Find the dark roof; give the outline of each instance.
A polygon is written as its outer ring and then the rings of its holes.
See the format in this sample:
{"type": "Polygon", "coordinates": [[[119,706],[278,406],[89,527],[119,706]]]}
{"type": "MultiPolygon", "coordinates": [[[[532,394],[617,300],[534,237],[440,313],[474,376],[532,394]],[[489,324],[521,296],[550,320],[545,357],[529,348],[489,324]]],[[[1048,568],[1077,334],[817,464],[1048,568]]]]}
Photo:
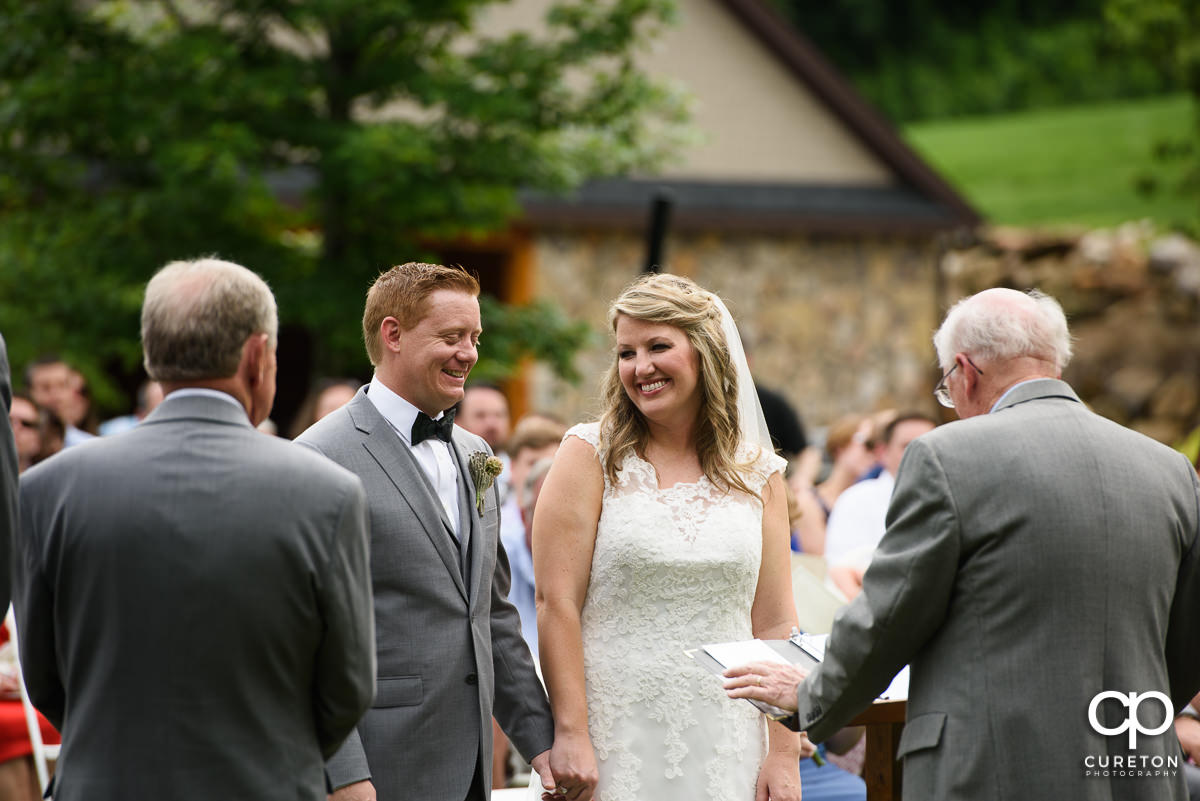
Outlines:
{"type": "Polygon", "coordinates": [[[740,183],[642,179],[613,179],[592,181],[565,197],[529,192],[521,194],[526,220],[539,227],[571,227],[624,228],[643,225],[652,202],[662,194],[671,200],[673,230],[715,229],[764,231],[795,230],[823,233],[865,232],[922,234],[955,228],[974,221],[955,214],[948,208],[911,188],[901,186],[879,187],[797,184],[740,183]]]}
{"type": "Polygon", "coordinates": [[[837,232],[929,232],[975,225],[981,216],[902,140],[892,125],[867,103],[807,39],[762,0],[713,0],[720,2],[875,155],[892,171],[899,185],[884,187],[665,180],[619,179],[591,182],[567,197],[527,195],[524,202],[528,220],[536,225],[600,225],[625,226],[643,221],[651,198],[660,188],[674,198],[673,225],[678,228],[703,227],[774,230],[785,229],[837,232]]]}

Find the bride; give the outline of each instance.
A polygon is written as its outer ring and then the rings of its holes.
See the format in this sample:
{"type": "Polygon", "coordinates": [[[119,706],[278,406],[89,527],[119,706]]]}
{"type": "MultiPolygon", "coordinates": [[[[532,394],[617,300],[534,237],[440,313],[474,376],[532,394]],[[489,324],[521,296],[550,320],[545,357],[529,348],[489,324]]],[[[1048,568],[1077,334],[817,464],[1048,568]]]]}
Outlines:
{"type": "Polygon", "coordinates": [[[532,527],[541,659],[556,726],[550,766],[567,801],[696,801],[799,801],[798,760],[812,745],[779,724],[769,723],[752,705],[728,700],[718,679],[683,654],[701,643],[788,636],[796,620],[790,581],[789,538],[781,459],[773,453],[735,325],[720,299],[682,276],[648,275],[630,285],[610,307],[616,358],[604,378],[602,419],[570,429],[543,487],[532,527]]]}

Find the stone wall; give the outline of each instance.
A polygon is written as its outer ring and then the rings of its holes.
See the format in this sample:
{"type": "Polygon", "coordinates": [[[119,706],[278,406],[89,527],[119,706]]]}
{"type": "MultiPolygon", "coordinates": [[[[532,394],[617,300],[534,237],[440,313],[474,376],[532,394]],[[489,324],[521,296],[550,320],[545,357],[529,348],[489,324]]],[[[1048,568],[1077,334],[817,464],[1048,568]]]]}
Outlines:
{"type": "MultiPolygon", "coordinates": [[[[784,393],[795,405],[810,428],[821,428],[848,411],[869,411],[888,406],[933,410],[932,388],[939,375],[929,339],[939,320],[936,271],[938,252],[932,240],[880,239],[714,234],[672,236],[665,251],[672,272],[688,276],[723,296],[745,335],[757,380],[784,393]]],[[[611,342],[606,327],[607,305],[640,271],[644,245],[641,235],[613,232],[541,232],[536,240],[537,295],[557,302],[569,316],[587,321],[596,330],[596,344],[578,357],[577,365],[586,379],[576,387],[555,379],[544,370],[534,370],[530,396],[532,407],[554,411],[572,422],[595,416],[598,378],[611,362],[611,342]]]]}
{"type": "Polygon", "coordinates": [[[1131,224],[1116,229],[1069,235],[997,229],[947,253],[942,260],[946,306],[958,298],[992,286],[1040,289],[1062,302],[1075,340],[1075,356],[1063,375],[1096,412],[1168,444],[1174,444],[1200,423],[1200,246],[1178,235],[1157,235],[1149,225],[1131,224]]]}

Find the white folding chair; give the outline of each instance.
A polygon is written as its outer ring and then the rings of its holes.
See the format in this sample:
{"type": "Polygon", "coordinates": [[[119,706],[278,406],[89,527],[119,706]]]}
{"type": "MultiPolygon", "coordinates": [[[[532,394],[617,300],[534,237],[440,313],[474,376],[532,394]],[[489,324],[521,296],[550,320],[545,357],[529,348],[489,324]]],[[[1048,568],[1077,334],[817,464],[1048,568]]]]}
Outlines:
{"type": "Polygon", "coordinates": [[[44,744],[41,734],[41,729],[35,709],[30,701],[24,680],[21,666],[18,633],[14,615],[11,606],[4,621],[8,629],[9,639],[13,649],[21,698],[32,748],[34,761],[40,787],[43,795],[49,783],[49,773],[48,762],[57,760],[60,746],[44,744]]]}

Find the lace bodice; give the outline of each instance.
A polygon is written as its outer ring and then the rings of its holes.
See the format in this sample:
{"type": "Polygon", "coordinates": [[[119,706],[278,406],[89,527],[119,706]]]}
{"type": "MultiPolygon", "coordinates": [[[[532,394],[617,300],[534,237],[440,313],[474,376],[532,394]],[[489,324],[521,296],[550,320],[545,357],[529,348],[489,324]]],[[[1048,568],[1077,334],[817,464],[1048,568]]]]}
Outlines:
{"type": "MultiPolygon", "coordinates": [[[[653,465],[633,454],[624,461],[614,483],[606,479],[582,621],[590,732],[601,768],[600,801],[622,801],[649,798],[708,798],[714,801],[748,801],[754,797],[754,783],[765,737],[763,721],[750,705],[725,698],[718,681],[682,653],[703,643],[752,638],[751,612],[762,554],[762,507],[758,500],[740,492],[724,492],[703,476],[698,482],[661,489],[653,465]]],[[[785,462],[773,454],[760,454],[745,478],[756,493],[785,462]]],[[[597,423],[576,426],[568,432],[603,452],[597,423]]]]}

